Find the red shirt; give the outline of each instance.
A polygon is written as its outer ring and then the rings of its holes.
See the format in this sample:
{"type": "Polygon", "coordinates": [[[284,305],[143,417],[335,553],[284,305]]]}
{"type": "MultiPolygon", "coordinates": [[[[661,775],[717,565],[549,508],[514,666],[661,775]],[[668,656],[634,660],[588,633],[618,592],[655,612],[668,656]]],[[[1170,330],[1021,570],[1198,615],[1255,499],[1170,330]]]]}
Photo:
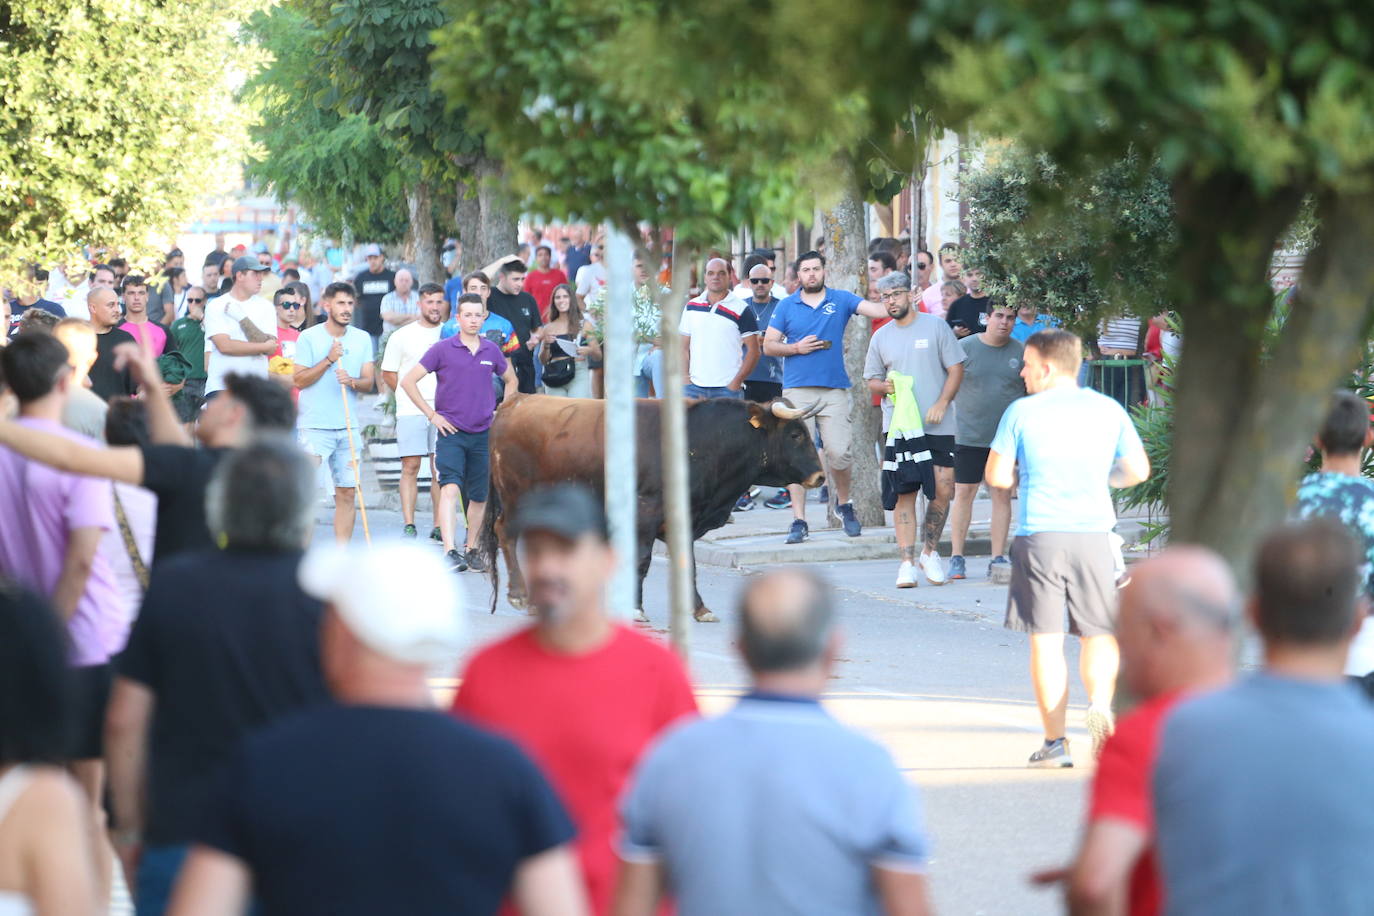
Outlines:
{"type": "Polygon", "coordinates": [[[612,902],[618,861],[614,845],[619,831],[618,801],[645,746],[671,722],[698,709],[683,664],[665,645],[619,624],[606,644],[586,654],[571,656],[553,652],[539,643],[531,626],[480,651],[468,664],[452,710],[507,735],[523,748],[544,771],[567,808],[578,830],[577,846],[594,913],[607,913],[612,902]]]}
{"type": "Polygon", "coordinates": [[[1111,817],[1137,825],[1146,833],[1151,842],[1142,853],[1131,875],[1128,893],[1128,913],[1132,916],[1154,916],[1162,911],[1162,890],[1152,843],[1153,833],[1151,778],[1164,719],[1184,694],[1178,691],[1164,694],[1142,703],[1116,723],[1115,731],[1103,747],[1092,787],[1089,822],[1111,817]]]}
{"type": "Polygon", "coordinates": [[[570,282],[563,270],[555,267],[547,271],[532,270],[527,273],[524,290],[530,293],[536,301],[543,321],[548,322],[549,316],[552,292],[556,286],[570,282]]]}

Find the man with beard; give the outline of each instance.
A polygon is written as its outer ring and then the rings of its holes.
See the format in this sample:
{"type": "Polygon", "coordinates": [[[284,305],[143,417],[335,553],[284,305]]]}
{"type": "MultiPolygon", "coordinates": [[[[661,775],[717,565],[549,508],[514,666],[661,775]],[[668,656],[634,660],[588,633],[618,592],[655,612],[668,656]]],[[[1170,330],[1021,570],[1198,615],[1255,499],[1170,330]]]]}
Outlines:
{"type": "Polygon", "coordinates": [[[354,288],[346,283],[335,283],[326,288],[322,303],[327,320],[302,332],[296,342],[294,384],[301,390],[298,425],[303,446],[318,462],[327,462],[335,484],[334,532],[340,543],[347,543],[352,537],[355,519],[357,483],[351,456],[362,451],[362,441],[357,429],[358,391],[371,391],[374,386],[372,338],[360,328],[351,326],[355,304],[354,288]]]}
{"type": "MultiPolygon", "coordinates": [[[[821,405],[815,421],[823,440],[827,474],[837,498],[836,512],[842,520],[846,536],[857,537],[863,532],[849,500],[851,455],[850,380],[844,367],[843,338],[848,321],[855,313],[874,319],[887,316],[887,309],[847,291],[829,288],[825,283],[825,259],[818,251],[807,251],[796,260],[796,272],[801,284],[800,289],[777,304],[763,341],[764,356],[783,357],[783,394],[794,406],[808,409],[817,404],[821,405]]],[[[786,543],[800,543],[808,537],[803,487],[796,485],[789,487],[794,518],[786,543]]]]}
{"type": "MultiPolygon", "coordinates": [[[[415,511],[418,493],[418,477],[422,459],[428,456],[431,470],[430,492],[434,520],[433,539],[439,528],[439,480],[435,465],[437,431],[417,405],[400,390],[400,382],[419,362],[426,352],[440,340],[441,327],[447,312],[443,288],[431,282],[420,287],[417,319],[394,331],[388,341],[381,364],[382,377],[387,386],[398,393],[396,400],[396,436],[402,467],[399,489],[404,526],[403,537],[416,538],[415,511]]],[[[433,406],[437,378],[427,374],[418,384],[422,395],[429,405],[433,406]]]]}
{"type": "Polygon", "coordinates": [[[601,501],[581,485],[561,484],[532,490],[522,500],[513,519],[536,623],[480,651],[469,663],[452,710],[514,739],[546,773],[576,823],[578,851],[594,914],[608,913],[618,867],[614,841],[620,831],[616,805],[637,761],[648,744],[672,721],[696,712],[696,705],[683,665],[665,645],[609,618],[602,589],[615,564],[601,501]]]}

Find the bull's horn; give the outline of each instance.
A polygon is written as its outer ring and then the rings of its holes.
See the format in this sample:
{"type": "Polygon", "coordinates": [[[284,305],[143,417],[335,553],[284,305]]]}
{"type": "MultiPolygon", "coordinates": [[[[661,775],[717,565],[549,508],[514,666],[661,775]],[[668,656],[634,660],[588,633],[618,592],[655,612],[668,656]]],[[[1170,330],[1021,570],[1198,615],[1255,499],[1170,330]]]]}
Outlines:
{"type": "Polygon", "coordinates": [[[803,419],[807,415],[806,411],[795,407],[785,399],[775,399],[771,404],[771,411],[774,416],[780,419],[787,420],[803,419]]]}
{"type": "Polygon", "coordinates": [[[823,408],[823,405],[819,402],[817,402],[803,412],[798,419],[803,420],[809,419],[819,414],[823,408]]]}

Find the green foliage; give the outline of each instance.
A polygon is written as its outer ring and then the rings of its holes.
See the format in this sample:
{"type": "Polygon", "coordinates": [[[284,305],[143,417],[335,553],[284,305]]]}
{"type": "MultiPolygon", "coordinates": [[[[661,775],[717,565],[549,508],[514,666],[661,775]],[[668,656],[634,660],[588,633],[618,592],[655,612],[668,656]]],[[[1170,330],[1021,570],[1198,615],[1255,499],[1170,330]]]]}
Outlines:
{"type": "Polygon", "coordinates": [[[484,133],[505,164],[507,177],[531,211],[631,226],[643,221],[676,228],[680,238],[709,241],[728,236],[743,224],[775,232],[795,218],[808,218],[816,185],[834,184],[845,169],[834,167],[836,151],[855,147],[871,125],[863,95],[836,90],[828,68],[851,65],[836,56],[836,43],[852,25],[838,25],[833,33],[790,18],[785,8],[758,7],[741,17],[738,5],[720,0],[603,0],[550,0],[536,4],[482,0],[448,0],[451,22],[437,34],[436,84],[484,133]]]}
{"type": "Polygon", "coordinates": [[[259,113],[249,132],[257,147],[246,165],[247,174],[283,198],[302,206],[317,230],[336,239],[351,231],[356,237],[387,243],[398,242],[405,236],[408,220],[405,186],[418,178],[419,166],[364,116],[323,108],[315,101],[330,88],[327,74],[318,64],[324,49],[324,35],[291,7],[279,6],[256,18],[250,27],[260,46],[273,56],[271,62],[248,82],[244,100],[259,113]]]}
{"type": "Polygon", "coordinates": [[[962,241],[965,264],[983,269],[986,288],[1015,305],[1031,303],[1051,312],[1072,328],[1094,327],[1098,318],[1128,311],[1147,317],[1169,308],[1167,272],[1178,239],[1168,184],[1159,169],[1147,167],[1134,154],[1091,170],[1068,174],[1045,155],[1032,155],[1016,145],[992,149],[983,167],[965,179],[960,191],[969,208],[969,228],[962,241]]]}
{"type": "MultiPolygon", "coordinates": [[[[1145,531],[1142,543],[1151,543],[1160,538],[1167,538],[1170,528],[1166,510],[1175,420],[1173,388],[1162,387],[1158,389],[1158,404],[1135,406],[1131,412],[1133,421],[1144,446],[1151,468],[1150,478],[1134,487],[1113,491],[1118,509],[1144,509],[1160,517],[1142,522],[1145,531]]],[[[1172,360],[1165,360],[1169,373],[1174,369],[1172,360]]]]}
{"type": "Polygon", "coordinates": [[[236,41],[231,25],[249,14],[256,0],[158,2],[154,0],[20,0],[0,6],[0,225],[0,278],[13,279],[24,261],[63,265],[78,260],[82,246],[114,247],[142,268],[156,264],[170,233],[184,220],[198,197],[228,184],[235,154],[245,144],[239,115],[230,108],[233,70],[251,65],[251,57],[236,41]]]}

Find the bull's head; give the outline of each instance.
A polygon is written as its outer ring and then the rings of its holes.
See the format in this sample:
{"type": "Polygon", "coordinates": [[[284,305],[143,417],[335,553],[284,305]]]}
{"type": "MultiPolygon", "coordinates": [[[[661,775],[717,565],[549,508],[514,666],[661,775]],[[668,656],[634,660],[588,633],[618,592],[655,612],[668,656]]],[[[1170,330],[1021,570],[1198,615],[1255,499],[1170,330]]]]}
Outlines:
{"type": "Polygon", "coordinates": [[[825,480],[820,461],[811,432],[805,422],[819,412],[820,404],[804,410],[792,406],[787,400],[778,399],[763,405],[752,403],[748,404],[750,424],[764,432],[767,438],[763,467],[755,482],[767,486],[781,486],[800,484],[808,488],[820,487],[825,480]]]}

